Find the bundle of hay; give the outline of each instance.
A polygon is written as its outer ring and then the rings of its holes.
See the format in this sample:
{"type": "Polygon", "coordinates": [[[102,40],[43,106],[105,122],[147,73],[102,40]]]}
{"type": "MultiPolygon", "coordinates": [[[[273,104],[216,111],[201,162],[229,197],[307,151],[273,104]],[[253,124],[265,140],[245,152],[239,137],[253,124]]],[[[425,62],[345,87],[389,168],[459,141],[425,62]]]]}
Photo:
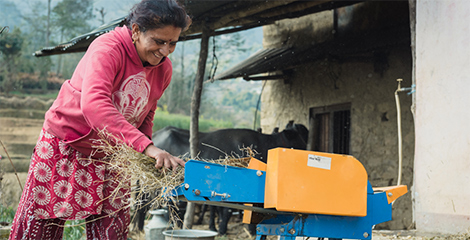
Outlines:
{"type": "MultiPolygon", "coordinates": [[[[93,146],[96,152],[100,152],[106,155],[102,160],[107,164],[107,169],[115,174],[113,185],[117,186],[110,197],[117,197],[120,190],[125,189],[129,191],[134,198],[128,199],[128,203],[127,207],[137,210],[144,207],[157,208],[164,206],[169,202],[176,203],[178,197],[171,193],[184,182],[184,168],[180,166],[172,170],[166,169],[163,167],[159,169],[155,168],[155,159],[149,157],[141,153],[136,151],[118,138],[103,130],[99,133],[100,139],[96,139],[93,146]]],[[[196,160],[238,167],[247,167],[250,158],[240,158],[226,155],[225,159],[211,160],[200,159],[196,158],[196,160]]],[[[170,212],[172,222],[178,221],[176,214],[170,212]]],[[[244,149],[250,156],[254,155],[253,151],[249,148],[244,149]]],[[[179,156],[184,160],[190,160],[184,156],[179,156]]]]}

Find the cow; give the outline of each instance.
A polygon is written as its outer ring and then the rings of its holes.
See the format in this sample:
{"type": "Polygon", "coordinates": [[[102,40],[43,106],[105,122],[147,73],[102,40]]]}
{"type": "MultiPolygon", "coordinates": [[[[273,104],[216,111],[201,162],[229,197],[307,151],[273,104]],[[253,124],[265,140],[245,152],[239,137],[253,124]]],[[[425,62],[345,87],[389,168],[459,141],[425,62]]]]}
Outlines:
{"type": "MultiPolygon", "coordinates": [[[[223,129],[210,132],[199,132],[198,158],[212,160],[223,158],[227,155],[232,156],[247,157],[247,153],[243,151],[243,147],[248,147],[256,153],[254,157],[264,162],[267,162],[267,151],[272,148],[281,147],[299,149],[306,149],[306,144],[308,135],[308,131],[306,127],[300,124],[289,123],[286,127],[286,129],[281,132],[270,134],[263,134],[250,129],[223,129]]],[[[152,138],[154,145],[176,156],[188,155],[190,149],[189,144],[189,131],[171,126],[166,127],[153,133],[152,138]]]]}
{"type": "MultiPolygon", "coordinates": [[[[268,150],[273,148],[280,147],[306,150],[308,131],[304,125],[299,124],[295,124],[291,121],[282,132],[275,131],[271,134],[264,134],[254,130],[248,129],[223,129],[210,132],[199,132],[198,159],[213,160],[224,158],[227,156],[248,157],[249,153],[243,150],[243,148],[250,148],[256,155],[254,157],[266,163],[268,150]]],[[[189,137],[190,137],[189,131],[171,126],[168,126],[153,133],[152,140],[155,146],[164,150],[175,156],[188,156],[190,149],[189,137]]],[[[231,211],[226,208],[215,207],[211,206],[211,216],[209,226],[211,230],[216,231],[214,217],[214,209],[219,213],[219,234],[223,235],[226,233],[228,221],[231,215],[231,211]]],[[[146,213],[140,213],[138,219],[138,224],[139,228],[143,227],[143,217],[146,213]]]]}

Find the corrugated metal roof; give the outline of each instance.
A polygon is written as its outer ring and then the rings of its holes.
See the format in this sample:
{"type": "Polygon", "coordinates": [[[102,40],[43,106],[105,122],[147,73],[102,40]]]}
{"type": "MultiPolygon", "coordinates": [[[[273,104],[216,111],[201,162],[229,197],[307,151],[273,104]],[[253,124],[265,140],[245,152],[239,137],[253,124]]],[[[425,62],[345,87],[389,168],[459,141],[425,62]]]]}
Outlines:
{"type": "Polygon", "coordinates": [[[248,58],[225,72],[215,76],[213,80],[218,80],[236,78],[240,77],[247,78],[252,75],[256,75],[261,73],[277,71],[278,70],[283,70],[286,66],[286,62],[290,62],[295,55],[295,51],[290,48],[271,48],[269,49],[264,49],[257,52],[248,58]]]}
{"type": "MultiPolygon", "coordinates": [[[[325,56],[326,52],[315,46],[309,46],[301,48],[288,47],[280,48],[273,48],[261,50],[251,56],[247,59],[236,65],[230,69],[214,77],[213,80],[221,80],[242,77],[246,80],[252,80],[256,79],[255,75],[271,72],[286,70],[302,64],[307,63],[325,56]]],[[[258,80],[275,79],[277,77],[268,76],[258,78],[258,80]]]]}
{"type": "Polygon", "coordinates": [[[46,47],[40,50],[35,52],[33,55],[37,57],[51,55],[59,53],[64,53],[81,52],[86,51],[88,47],[95,38],[114,29],[117,26],[123,26],[125,17],[120,18],[110,22],[97,28],[86,34],[81,35],[74,38],[68,42],[60,44],[54,47],[46,47]]]}
{"type": "Polygon", "coordinates": [[[6,33],[8,31],[9,27],[7,26],[5,26],[1,28],[0,33],[0,34],[4,32],[6,29],[6,33]]]}

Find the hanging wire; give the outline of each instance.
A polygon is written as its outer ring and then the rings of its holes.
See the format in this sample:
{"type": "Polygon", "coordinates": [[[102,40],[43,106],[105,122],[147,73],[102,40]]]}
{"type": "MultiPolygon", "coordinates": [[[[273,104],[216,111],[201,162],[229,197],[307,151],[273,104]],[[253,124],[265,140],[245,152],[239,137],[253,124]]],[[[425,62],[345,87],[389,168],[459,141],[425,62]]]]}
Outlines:
{"type": "Polygon", "coordinates": [[[215,81],[214,78],[217,68],[218,64],[218,59],[216,55],[216,47],[215,36],[212,37],[213,43],[213,51],[212,64],[209,76],[209,79],[211,82],[212,83],[215,81]]]}
{"type": "Polygon", "coordinates": [[[267,81],[268,80],[264,81],[261,91],[259,95],[259,96],[256,108],[255,110],[253,126],[253,130],[256,130],[256,126],[258,111],[260,103],[262,93],[263,93],[265,86],[267,82],[267,81]]]}

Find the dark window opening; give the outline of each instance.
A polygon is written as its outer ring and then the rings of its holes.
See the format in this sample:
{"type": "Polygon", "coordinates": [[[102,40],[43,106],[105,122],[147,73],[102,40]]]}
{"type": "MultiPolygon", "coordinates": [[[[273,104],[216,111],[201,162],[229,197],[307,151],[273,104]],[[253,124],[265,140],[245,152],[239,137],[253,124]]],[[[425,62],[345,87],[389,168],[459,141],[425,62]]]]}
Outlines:
{"type": "Polygon", "coordinates": [[[350,103],[342,104],[322,107],[310,108],[309,118],[309,140],[307,148],[308,150],[342,154],[350,154],[350,103]]]}

